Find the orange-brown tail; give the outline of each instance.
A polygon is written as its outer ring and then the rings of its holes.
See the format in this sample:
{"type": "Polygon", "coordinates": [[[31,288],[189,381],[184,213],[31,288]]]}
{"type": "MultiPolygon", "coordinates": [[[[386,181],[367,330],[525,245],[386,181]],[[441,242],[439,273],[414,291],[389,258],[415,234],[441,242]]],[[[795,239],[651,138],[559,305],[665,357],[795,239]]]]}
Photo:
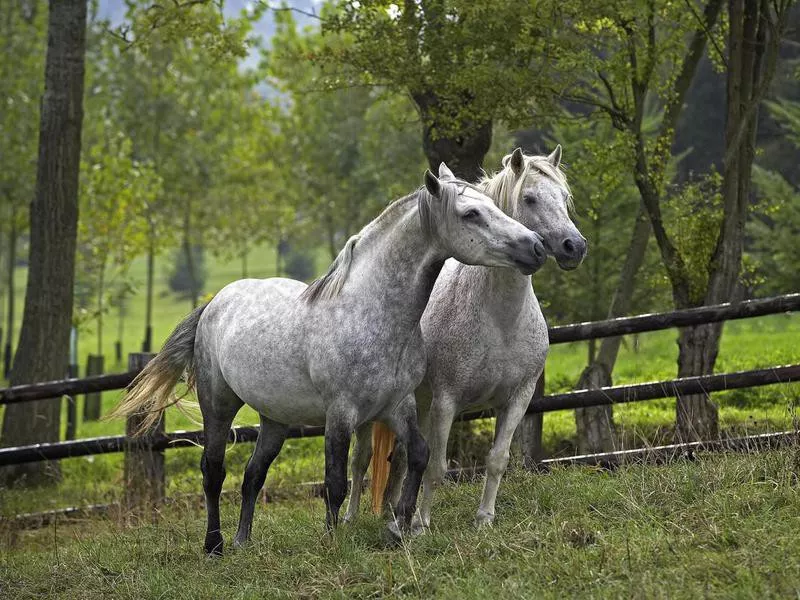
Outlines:
{"type": "Polygon", "coordinates": [[[394,446],[395,435],[384,423],[374,423],[372,431],[372,446],[373,450],[370,468],[372,472],[371,485],[372,511],[376,514],[381,514],[383,507],[383,498],[389,475],[390,464],[389,458],[394,446]]]}

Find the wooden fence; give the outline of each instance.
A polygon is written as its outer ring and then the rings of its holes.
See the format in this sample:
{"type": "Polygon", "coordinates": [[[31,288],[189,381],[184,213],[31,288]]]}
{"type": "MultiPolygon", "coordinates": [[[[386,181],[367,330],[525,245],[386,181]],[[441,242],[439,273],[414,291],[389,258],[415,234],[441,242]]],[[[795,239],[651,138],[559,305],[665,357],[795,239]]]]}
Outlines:
{"type": "MultiPolygon", "coordinates": [[[[162,420],[143,437],[136,439],[121,435],[101,437],[0,449],[0,466],[125,451],[126,503],[131,510],[163,503],[165,486],[164,451],[170,448],[202,444],[202,431],[164,432],[162,420]]],[[[553,461],[541,461],[541,426],[536,427],[536,421],[544,412],[673,397],[677,395],[702,393],[800,381],[800,364],[795,364],[730,373],[684,378],[665,381],[544,395],[541,384],[527,412],[534,420],[530,435],[524,440],[523,453],[543,465],[553,461]]],[[[790,294],[778,297],[654,314],[554,327],[549,330],[551,343],[555,344],[746,318],[800,310],[800,294],[790,294]]],[[[26,385],[0,389],[0,405],[125,388],[153,355],[149,354],[132,354],[129,358],[129,372],[26,385]]],[[[557,460],[576,460],[606,464],[622,459],[634,450],[557,460]]],[[[231,430],[229,441],[248,442],[257,440],[258,427],[238,427],[231,430]]],[[[322,436],[324,427],[292,427],[289,433],[290,438],[322,436]]],[[[476,411],[461,415],[461,421],[491,417],[491,411],[476,411]]],[[[131,431],[138,424],[135,417],[126,422],[126,432],[131,431]]],[[[713,448],[717,442],[700,443],[699,448],[713,448]]]]}

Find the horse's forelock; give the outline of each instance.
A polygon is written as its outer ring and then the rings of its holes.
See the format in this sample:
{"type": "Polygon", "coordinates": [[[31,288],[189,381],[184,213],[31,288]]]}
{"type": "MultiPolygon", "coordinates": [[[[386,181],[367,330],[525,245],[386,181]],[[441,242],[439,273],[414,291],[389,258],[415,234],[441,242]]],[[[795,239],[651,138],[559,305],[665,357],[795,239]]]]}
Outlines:
{"type": "Polygon", "coordinates": [[[570,187],[567,180],[566,175],[562,169],[552,164],[546,156],[532,156],[526,162],[530,162],[531,166],[545,176],[549,178],[562,187],[566,193],[566,197],[565,201],[567,208],[571,213],[574,209],[573,198],[570,187]]]}
{"type": "Polygon", "coordinates": [[[571,193],[566,176],[562,170],[551,163],[546,156],[525,156],[523,170],[518,177],[510,165],[510,160],[504,162],[504,168],[493,175],[483,177],[479,184],[481,191],[486,194],[507,214],[512,216],[521,198],[525,183],[531,175],[537,174],[547,177],[563,188],[567,192],[566,207],[571,213],[574,209],[571,193]]]}
{"type": "Polygon", "coordinates": [[[479,187],[458,178],[441,182],[439,199],[434,199],[424,187],[419,190],[419,207],[420,217],[424,234],[429,237],[440,228],[446,229],[459,218],[456,212],[457,200],[466,188],[470,188],[480,193],[485,194],[479,187]]]}

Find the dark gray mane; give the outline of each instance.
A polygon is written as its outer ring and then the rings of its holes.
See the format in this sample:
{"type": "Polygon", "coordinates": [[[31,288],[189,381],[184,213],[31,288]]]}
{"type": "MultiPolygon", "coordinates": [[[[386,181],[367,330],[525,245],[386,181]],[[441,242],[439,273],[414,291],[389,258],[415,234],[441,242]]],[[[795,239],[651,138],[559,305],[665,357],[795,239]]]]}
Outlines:
{"type": "Polygon", "coordinates": [[[324,275],[313,282],[303,292],[300,297],[304,301],[311,304],[319,300],[331,299],[338,295],[347,279],[353,259],[354,250],[358,241],[369,233],[380,230],[397,221],[402,208],[412,201],[416,201],[423,233],[426,238],[431,237],[442,226],[447,227],[452,219],[457,198],[465,186],[477,188],[469,183],[459,180],[442,180],[441,185],[441,196],[436,200],[423,186],[414,192],[393,202],[375,219],[363,228],[360,233],[350,238],[342,250],[324,275]]]}

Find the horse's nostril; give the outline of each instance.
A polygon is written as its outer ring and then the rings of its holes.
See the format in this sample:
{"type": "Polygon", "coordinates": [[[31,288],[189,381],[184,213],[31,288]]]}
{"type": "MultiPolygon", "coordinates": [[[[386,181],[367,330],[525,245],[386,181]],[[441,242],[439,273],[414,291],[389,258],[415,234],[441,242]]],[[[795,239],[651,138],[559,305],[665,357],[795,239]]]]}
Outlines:
{"type": "Polygon", "coordinates": [[[544,247],[542,243],[537,240],[534,244],[534,252],[537,258],[542,259],[542,260],[546,258],[546,252],[544,247]]]}
{"type": "Polygon", "coordinates": [[[564,250],[569,254],[570,254],[574,253],[576,248],[574,242],[570,239],[568,238],[564,240],[563,245],[564,250]]]}

